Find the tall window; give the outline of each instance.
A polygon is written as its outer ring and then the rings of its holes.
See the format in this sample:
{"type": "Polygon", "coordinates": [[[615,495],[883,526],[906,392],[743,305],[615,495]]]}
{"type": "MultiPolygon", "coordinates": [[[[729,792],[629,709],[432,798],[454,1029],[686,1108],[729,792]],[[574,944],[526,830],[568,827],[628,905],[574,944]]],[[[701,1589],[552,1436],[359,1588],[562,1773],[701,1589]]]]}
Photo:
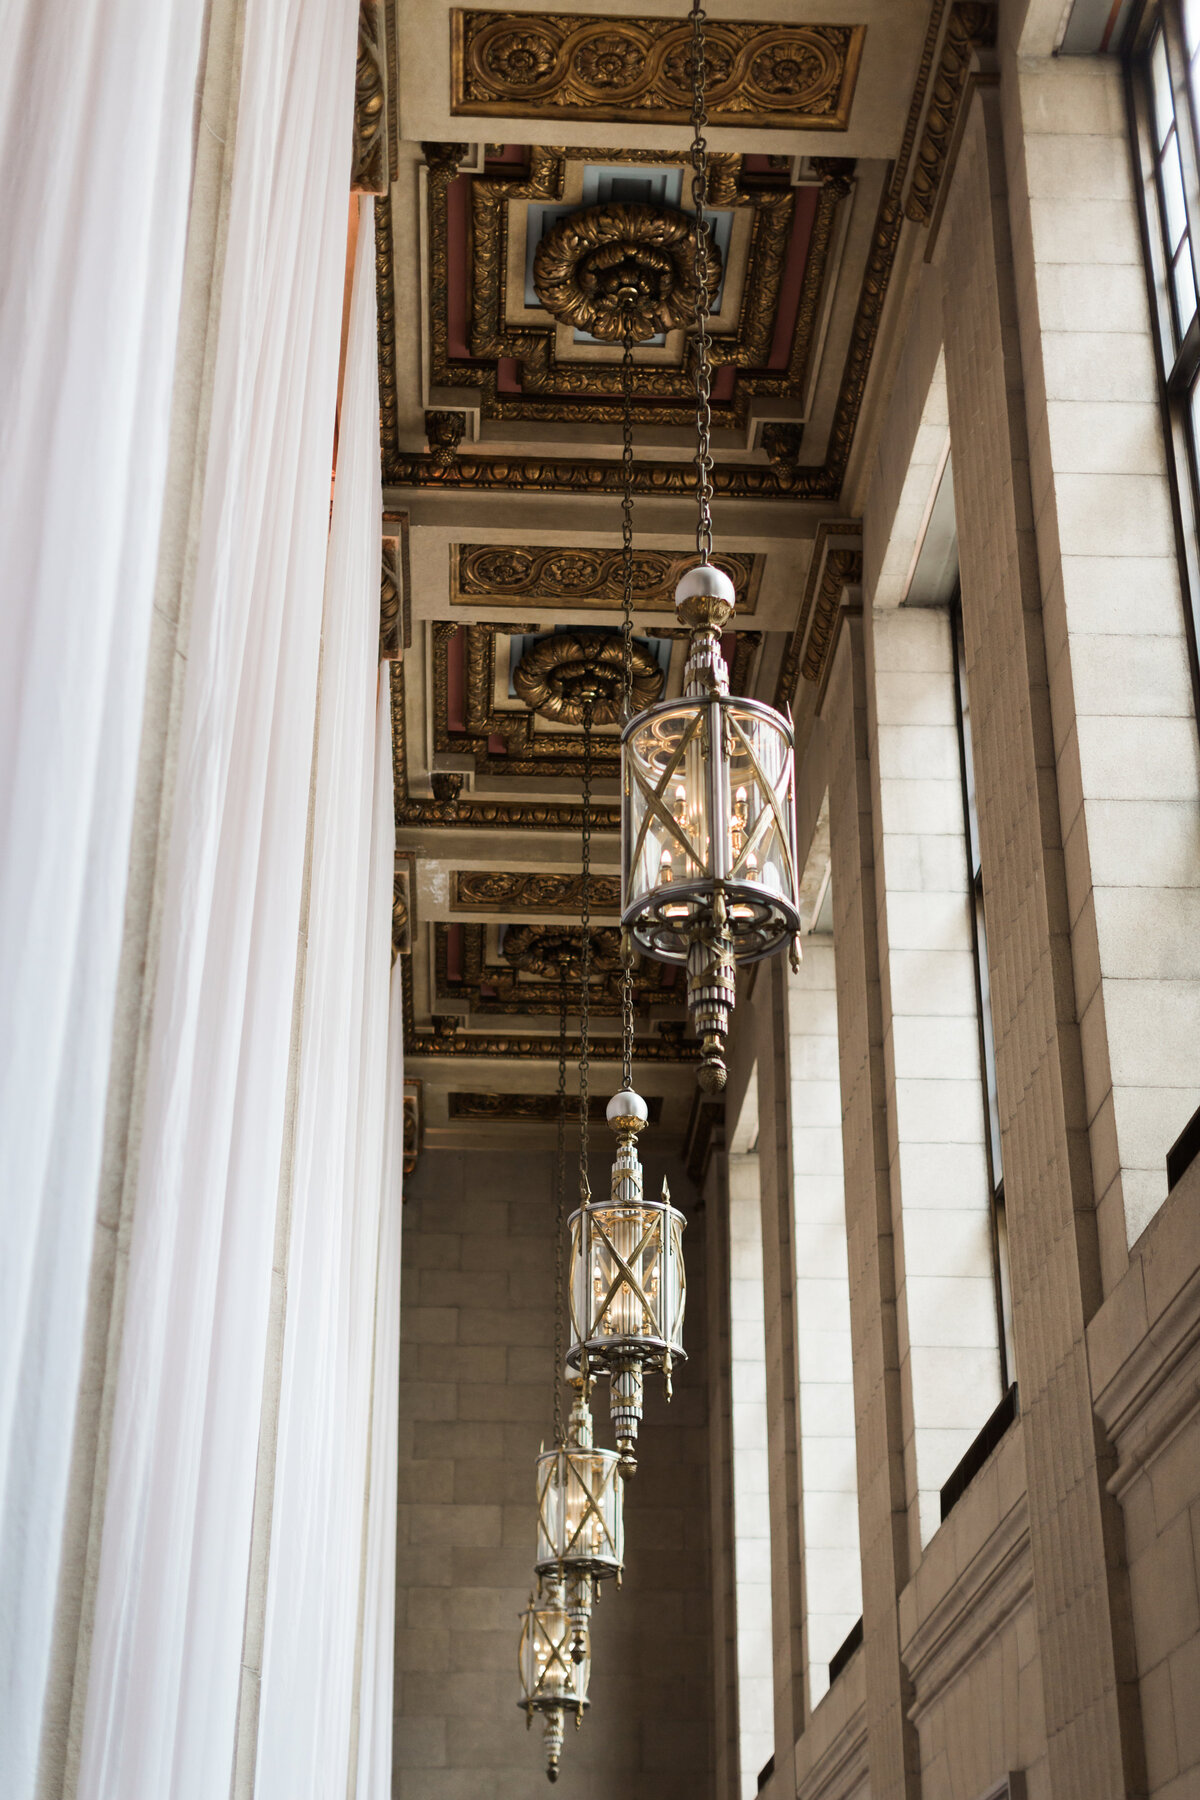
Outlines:
{"type": "Polygon", "coordinates": [[[1012,1332],[1012,1303],[994,1035],[990,998],[989,966],[971,735],[971,719],[960,606],[956,600],[952,609],[955,649],[956,691],[968,866],[973,903],[973,941],[984,1092],[984,1104],[993,1237],[993,1261],[995,1274],[1002,1384],[1006,1390],[1016,1379],[1012,1332]]]}
{"type": "Polygon", "coordinates": [[[1200,603],[1200,315],[1198,311],[1200,245],[1200,0],[1153,0],[1144,9],[1130,57],[1130,98],[1135,139],[1141,166],[1141,205],[1164,404],[1172,452],[1172,476],[1186,565],[1190,641],[1194,680],[1200,675],[1197,659],[1197,608],[1200,603]]]}

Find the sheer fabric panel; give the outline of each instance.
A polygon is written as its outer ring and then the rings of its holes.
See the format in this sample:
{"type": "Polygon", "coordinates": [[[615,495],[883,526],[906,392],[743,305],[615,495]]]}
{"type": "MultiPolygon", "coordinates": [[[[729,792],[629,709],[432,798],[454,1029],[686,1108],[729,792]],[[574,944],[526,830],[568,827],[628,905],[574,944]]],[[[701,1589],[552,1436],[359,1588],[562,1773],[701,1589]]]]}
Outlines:
{"type": "Polygon", "coordinates": [[[259,1719],[256,1800],[316,1800],[347,1791],[363,1561],[380,1241],[382,1168],[388,1049],[388,981],[394,838],[387,683],[379,680],[378,649],[382,525],[379,450],[373,201],[363,199],[359,224],[327,575],[312,843],[312,866],[287,1283],[287,1304],[259,1719]]]}
{"type": "Polygon", "coordinates": [[[234,1739],[309,800],[342,305],[357,13],[337,0],[248,0],[211,420],[162,931],[79,1784],[82,1800],[209,1800],[229,1789],[234,1739]]]}
{"type": "MultiPolygon", "coordinates": [[[[398,958],[392,973],[389,1026],[388,1067],[378,1274],[376,1294],[372,1432],[364,1579],[364,1607],[355,1800],[390,1800],[392,1789],[398,1437],[400,1333],[400,1287],[404,1135],[403,970],[398,958]]],[[[390,777],[391,739],[386,666],[381,680],[380,727],[390,777]]]]}
{"type": "Polygon", "coordinates": [[[4,653],[0,660],[0,1179],[4,1249],[0,1269],[0,1791],[19,1800],[32,1793],[53,1621],[94,1227],[164,477],[193,145],[193,107],[204,7],[200,0],[147,9],[139,0],[83,0],[68,10],[12,0],[0,9],[0,521],[4,653]],[[130,130],[130,94],[138,94],[136,130],[130,130]]]}

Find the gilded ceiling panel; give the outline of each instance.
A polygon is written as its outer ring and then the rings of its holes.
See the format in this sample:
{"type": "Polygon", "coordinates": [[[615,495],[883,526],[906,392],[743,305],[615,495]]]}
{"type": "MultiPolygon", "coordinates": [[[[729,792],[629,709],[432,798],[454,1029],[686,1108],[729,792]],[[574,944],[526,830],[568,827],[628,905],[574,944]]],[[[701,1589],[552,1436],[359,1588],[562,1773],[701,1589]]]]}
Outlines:
{"type": "MultiPolygon", "coordinates": [[[[624,122],[687,123],[691,108],[691,29],[684,19],[458,10],[452,14],[452,108],[457,114],[624,122]]],[[[862,26],[710,20],[704,33],[708,115],[713,123],[839,132],[847,127],[866,28],[862,26]]]]}
{"type": "MultiPolygon", "coordinates": [[[[620,609],[623,598],[622,551],[618,548],[592,550],[566,546],[522,546],[487,544],[463,544],[450,546],[450,597],[452,605],[506,604],[523,606],[534,600],[552,600],[562,607],[620,609]]],[[[634,607],[639,611],[674,612],[673,593],[680,576],[695,562],[694,555],[664,551],[634,551],[633,564],[634,607]]],[[[753,615],[766,558],[748,551],[717,554],[714,560],[734,581],[739,616],[753,615]]]]}

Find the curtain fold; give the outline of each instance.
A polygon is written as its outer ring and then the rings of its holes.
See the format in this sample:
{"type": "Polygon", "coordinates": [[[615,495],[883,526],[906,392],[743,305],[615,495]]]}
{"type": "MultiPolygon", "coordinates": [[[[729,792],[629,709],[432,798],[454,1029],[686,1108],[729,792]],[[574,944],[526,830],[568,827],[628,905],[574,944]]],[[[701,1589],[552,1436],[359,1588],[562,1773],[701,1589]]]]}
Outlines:
{"type": "Polygon", "coordinates": [[[194,103],[204,9],[201,0],[148,9],[138,0],[82,0],[68,10],[11,0],[0,8],[0,588],[4,644],[0,668],[0,1182],[4,1251],[0,1261],[0,1791],[19,1800],[33,1792],[57,1586],[95,1218],[165,471],[193,147],[194,103]],[[130,95],[138,95],[136,130],[130,128],[130,95]]]}
{"type": "Polygon", "coordinates": [[[394,839],[387,682],[379,682],[378,643],[382,532],[375,294],[373,200],[361,200],[328,561],[312,835],[312,862],[283,1355],[257,1748],[256,1800],[318,1800],[347,1790],[360,1605],[379,1262],[394,839]]]}
{"type": "MultiPolygon", "coordinates": [[[[241,58],[237,129],[179,751],[179,777],[167,856],[161,936],[78,1790],[84,1800],[206,1800],[228,1792],[232,1765],[307,828],[342,306],[357,14],[340,0],[247,0],[241,58]]],[[[141,31],[173,7],[138,13],[141,31]]],[[[145,157],[142,129],[129,135],[145,157]]]]}
{"type": "MultiPolygon", "coordinates": [[[[355,1800],[390,1800],[392,1788],[400,1330],[400,1289],[404,1136],[403,968],[397,959],[391,980],[386,1106],[376,1300],[370,1469],[364,1561],[364,1599],[355,1800]]],[[[391,741],[387,667],[381,679],[380,732],[387,764],[387,790],[390,799],[391,741]]]]}

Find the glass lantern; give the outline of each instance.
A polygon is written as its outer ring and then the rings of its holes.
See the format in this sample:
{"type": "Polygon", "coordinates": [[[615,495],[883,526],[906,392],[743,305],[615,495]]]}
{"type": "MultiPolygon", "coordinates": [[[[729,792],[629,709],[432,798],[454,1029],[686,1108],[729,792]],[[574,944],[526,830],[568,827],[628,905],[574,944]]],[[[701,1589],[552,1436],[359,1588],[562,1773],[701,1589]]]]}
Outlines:
{"type": "Polygon", "coordinates": [[[523,1614],[518,1653],[521,1694],[520,1704],[526,1712],[527,1725],[531,1725],[535,1711],[545,1716],[546,1773],[551,1782],[556,1782],[564,1735],[565,1713],[574,1712],[577,1729],[588,1704],[587,1691],[590,1674],[590,1648],[578,1661],[570,1654],[573,1629],[564,1583],[556,1576],[547,1583],[543,1597],[535,1599],[532,1595],[523,1614]]]}
{"type": "Polygon", "coordinates": [[[622,924],[647,956],[687,967],[689,1010],[703,1041],[702,1088],[718,1093],[725,1082],[724,1045],[734,994],[734,965],[770,956],[796,940],[799,927],[793,740],[791,721],[759,701],[731,696],[719,633],[733,613],[734,590],[727,576],[708,563],[686,572],[675,592],[678,617],[692,631],[682,699],[663,701],[632,718],[622,732],[622,924]]]}
{"type": "Polygon", "coordinates": [[[620,1457],[615,1451],[593,1446],[592,1417],[583,1379],[576,1381],[576,1396],[570,1416],[566,1443],[537,1457],[538,1540],[535,1567],[539,1576],[561,1575],[566,1582],[568,1607],[573,1621],[571,1652],[575,1660],[583,1659],[592,1605],[600,1581],[615,1578],[619,1584],[623,1568],[623,1490],[619,1475],[620,1457]]]}
{"type": "Polygon", "coordinates": [[[589,1374],[607,1373],[610,1383],[610,1407],[619,1449],[622,1475],[636,1469],[635,1446],[642,1411],[645,1371],[662,1371],[669,1398],[674,1362],[684,1359],[682,1332],[686,1295],[682,1237],[686,1220],[672,1205],[665,1178],[660,1200],[646,1200],[635,1140],[649,1118],[645,1101],[627,1089],[610,1100],[606,1115],[619,1141],[608,1199],[595,1201],[589,1195],[570,1221],[570,1365],[589,1374]]]}

